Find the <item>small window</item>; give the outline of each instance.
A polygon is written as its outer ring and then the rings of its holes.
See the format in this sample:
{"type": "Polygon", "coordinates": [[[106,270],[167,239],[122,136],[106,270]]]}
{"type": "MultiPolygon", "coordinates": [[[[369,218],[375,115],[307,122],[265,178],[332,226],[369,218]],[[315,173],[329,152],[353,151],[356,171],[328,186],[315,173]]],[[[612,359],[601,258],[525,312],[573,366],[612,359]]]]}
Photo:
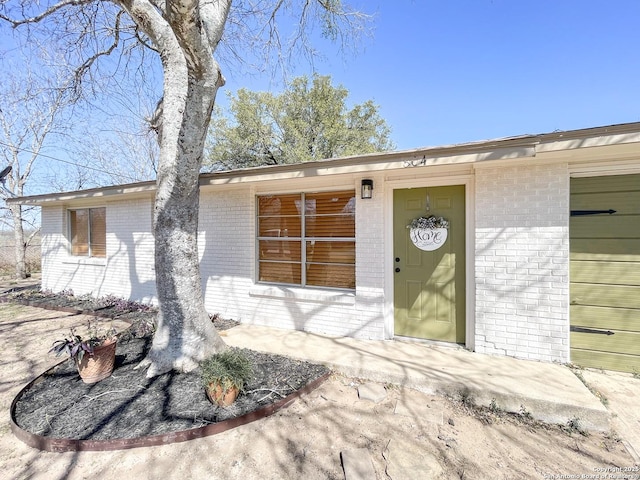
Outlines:
{"type": "Polygon", "coordinates": [[[355,289],[355,190],[300,194],[268,195],[258,197],[258,281],[263,282],[305,286],[347,289],[355,289]]]}
{"type": "Polygon", "coordinates": [[[106,257],[106,208],[92,208],[86,209],[69,210],[69,216],[71,247],[71,254],[75,256],[102,257],[106,257]]]}

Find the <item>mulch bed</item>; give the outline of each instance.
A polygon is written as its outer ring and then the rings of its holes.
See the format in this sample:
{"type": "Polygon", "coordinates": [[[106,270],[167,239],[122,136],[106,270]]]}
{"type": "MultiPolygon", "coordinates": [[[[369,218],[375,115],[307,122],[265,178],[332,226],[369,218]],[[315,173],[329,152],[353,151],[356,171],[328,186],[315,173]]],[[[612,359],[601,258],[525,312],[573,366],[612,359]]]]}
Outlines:
{"type": "Polygon", "coordinates": [[[186,373],[171,372],[151,379],[145,378],[145,371],[133,369],[143,358],[151,343],[149,338],[132,339],[118,343],[116,355],[116,367],[111,377],[94,384],[83,384],[72,361],[67,361],[56,367],[28,390],[15,404],[14,418],[17,425],[24,430],[41,436],[82,440],[107,440],[142,437],[192,429],[242,416],[280,400],[329,372],[326,367],[277,355],[266,354],[244,349],[252,362],[253,376],[234,404],[225,408],[214,406],[208,399],[201,383],[199,369],[186,373]]]}
{"type": "MultiPolygon", "coordinates": [[[[226,408],[214,406],[208,399],[201,382],[199,369],[186,373],[171,372],[147,380],[145,369],[133,369],[145,356],[151,344],[151,336],[136,336],[138,331],[146,331],[139,325],[147,325],[154,312],[129,312],[125,315],[113,315],[132,322],[132,328],[118,340],[114,372],[110,377],[95,384],[83,384],[73,361],[67,360],[40,377],[15,400],[14,420],[18,427],[30,433],[48,438],[95,441],[139,438],[189,430],[237,418],[276,403],[329,373],[329,369],[321,365],[295,360],[287,357],[244,349],[252,364],[253,375],[234,404],[226,408]]],[[[45,308],[50,305],[57,309],[75,302],[69,298],[55,300],[51,294],[46,294],[50,303],[38,298],[38,306],[45,308]]],[[[213,316],[212,321],[218,330],[233,328],[238,322],[213,316]]],[[[26,299],[13,297],[13,301],[24,304],[26,299]]],[[[29,304],[33,304],[34,296],[30,295],[29,304]]]]}

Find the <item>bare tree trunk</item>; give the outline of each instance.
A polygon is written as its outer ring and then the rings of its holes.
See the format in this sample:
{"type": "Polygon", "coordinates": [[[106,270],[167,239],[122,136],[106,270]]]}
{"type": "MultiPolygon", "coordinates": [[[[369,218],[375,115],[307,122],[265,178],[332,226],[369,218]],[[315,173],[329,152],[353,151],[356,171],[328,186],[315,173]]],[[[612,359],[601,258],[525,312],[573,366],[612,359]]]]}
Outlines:
{"type": "Polygon", "coordinates": [[[212,53],[221,35],[229,8],[229,2],[206,3],[197,7],[197,2],[184,1],[167,4],[167,10],[162,18],[145,1],[127,0],[123,4],[138,23],[144,25],[160,50],[164,75],[164,95],[156,116],[160,148],[154,216],[156,286],[160,309],[156,331],[150,352],[140,366],[148,366],[147,378],[172,370],[189,371],[208,356],[228,348],[215,329],[205,310],[199,266],[197,238],[199,199],[199,174],[202,163],[205,139],[217,91],[224,81],[212,53]],[[196,11],[201,17],[203,23],[195,22],[196,11]]]}
{"type": "MultiPolygon", "coordinates": [[[[23,7],[9,8],[0,0],[0,21],[6,21],[15,26],[38,23],[47,18],[59,19],[59,25],[67,28],[64,37],[78,33],[81,54],[87,54],[75,71],[74,94],[80,91],[81,81],[96,61],[114,51],[127,52],[132,39],[155,50],[161,59],[164,75],[163,98],[153,122],[157,130],[160,145],[154,218],[156,283],[160,310],[157,330],[150,352],[140,366],[148,366],[147,376],[151,377],[173,369],[186,370],[194,368],[201,359],[226,348],[205,311],[199,270],[197,236],[199,196],[199,173],[202,162],[204,143],[217,90],[224,82],[214,56],[229,16],[232,0],[109,0],[125,10],[136,25],[135,29],[123,24],[122,12],[103,8],[108,3],[95,0],[59,0],[47,3],[40,9],[40,2],[14,2],[23,7]],[[14,20],[7,13],[31,11],[31,3],[41,12],[29,17],[14,20]],[[101,38],[89,38],[99,32],[110,37],[110,41],[103,43],[101,38]],[[87,25],[80,29],[78,19],[87,20],[87,25]],[[106,28],[103,21],[114,22],[113,28],[106,28]],[[73,9],[80,9],[80,14],[66,14],[73,9]]],[[[266,52],[272,51],[270,45],[280,46],[280,41],[271,42],[276,35],[275,20],[281,10],[286,14],[299,9],[300,20],[293,26],[292,45],[306,40],[303,30],[309,26],[309,17],[316,16],[323,33],[334,39],[342,24],[352,27],[359,14],[343,10],[341,1],[309,0],[301,2],[274,1],[269,9],[269,3],[240,2],[238,13],[250,19],[253,15],[258,32],[248,30],[246,21],[230,22],[239,26],[234,32],[242,36],[248,31],[251,41],[266,35],[266,52]]]]}
{"type": "Polygon", "coordinates": [[[22,209],[21,205],[12,204],[9,208],[11,212],[14,226],[14,240],[15,262],[15,271],[16,279],[22,279],[27,278],[26,265],[26,245],[22,220],[22,209]]]}
{"type": "Polygon", "coordinates": [[[217,333],[205,309],[199,263],[197,237],[199,202],[199,173],[203,155],[204,139],[208,118],[202,110],[208,104],[213,107],[213,96],[207,92],[211,87],[190,82],[188,100],[184,104],[185,114],[179,126],[177,142],[171,139],[166,122],[175,106],[167,104],[171,96],[166,86],[164,103],[165,121],[162,134],[163,151],[158,174],[154,214],[155,260],[156,281],[160,310],[157,329],[151,350],[144,365],[150,365],[146,375],[150,377],[173,369],[188,371],[195,367],[199,361],[226,348],[225,344],[217,333]]]}

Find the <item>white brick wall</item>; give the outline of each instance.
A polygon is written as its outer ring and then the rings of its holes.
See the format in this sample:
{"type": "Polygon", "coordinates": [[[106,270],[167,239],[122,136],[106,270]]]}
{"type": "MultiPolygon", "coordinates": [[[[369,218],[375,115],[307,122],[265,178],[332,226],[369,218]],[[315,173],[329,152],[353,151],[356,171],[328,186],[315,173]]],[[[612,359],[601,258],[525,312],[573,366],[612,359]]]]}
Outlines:
{"type": "Polygon", "coordinates": [[[201,263],[201,272],[205,296],[205,304],[209,313],[219,313],[224,316],[244,320],[248,313],[248,291],[252,284],[252,273],[255,223],[252,196],[248,188],[218,193],[203,193],[200,200],[198,245],[201,263]]]}
{"type": "Polygon", "coordinates": [[[382,192],[369,201],[357,199],[356,236],[358,266],[356,272],[358,287],[356,294],[318,289],[304,289],[255,284],[255,197],[248,188],[218,193],[204,193],[201,198],[199,248],[207,311],[249,323],[301,330],[330,335],[383,339],[383,263],[382,192]]]}
{"type": "MultiPolygon", "coordinates": [[[[568,223],[569,219],[569,179],[566,164],[484,168],[477,169],[475,191],[476,239],[475,258],[476,286],[475,347],[478,352],[549,361],[569,361],[568,283],[569,271],[568,223]]],[[[206,307],[209,312],[251,323],[303,330],[322,334],[372,339],[384,339],[384,178],[375,178],[374,199],[362,200],[356,194],[356,293],[316,289],[289,288],[255,283],[255,196],[249,187],[201,194],[199,249],[206,307]]],[[[66,211],[63,207],[42,207],[43,257],[43,288],[58,291],[71,288],[76,294],[114,295],[145,301],[155,301],[155,292],[152,226],[152,206],[150,199],[107,203],[107,259],[90,259],[68,255],[66,211]]],[[[357,193],[360,179],[354,179],[357,193]]]]}
{"type": "Polygon", "coordinates": [[[65,209],[61,207],[42,207],[41,212],[41,228],[42,244],[41,248],[42,256],[42,277],[41,281],[43,290],[59,291],[65,289],[65,285],[69,280],[65,274],[62,262],[68,255],[68,248],[65,235],[66,225],[65,209]]]}
{"type": "Polygon", "coordinates": [[[111,294],[144,302],[154,301],[155,291],[155,278],[153,254],[154,248],[151,230],[152,212],[150,200],[125,201],[107,203],[107,258],[89,258],[70,255],[67,237],[67,210],[62,207],[42,207],[42,259],[42,288],[57,292],[69,289],[77,295],[89,294],[98,297],[111,294]]]}
{"type": "MultiPolygon", "coordinates": [[[[200,206],[199,251],[207,311],[246,322],[302,330],[329,335],[376,339],[383,339],[384,278],[383,273],[384,231],[382,227],[383,203],[382,189],[379,185],[372,201],[357,199],[356,231],[357,293],[315,289],[287,288],[254,283],[255,259],[255,197],[248,188],[214,193],[202,193],[200,206]]],[[[66,235],[66,209],[59,207],[43,207],[43,287],[55,291],[70,289],[77,295],[90,294],[97,297],[111,294],[144,302],[155,301],[155,292],[152,226],[152,207],[149,199],[107,203],[107,259],[93,259],[69,256],[66,235]]]]}
{"type": "Polygon", "coordinates": [[[72,290],[74,294],[79,295],[90,294],[97,295],[104,276],[105,259],[98,259],[83,257],[75,257],[69,254],[70,248],[67,238],[68,224],[68,213],[66,209],[61,207],[42,207],[42,255],[43,259],[42,270],[42,289],[57,292],[64,290],[72,290]]]}
{"type": "Polygon", "coordinates": [[[476,175],[476,257],[475,261],[476,283],[476,312],[475,339],[476,351],[537,360],[567,362],[569,358],[568,280],[569,276],[569,180],[567,164],[477,169],[476,175]]]}
{"type": "Polygon", "coordinates": [[[152,200],[140,199],[131,201],[110,202],[107,206],[107,259],[106,268],[109,273],[105,278],[99,290],[99,295],[112,294],[121,297],[128,298],[145,303],[154,303],[156,299],[154,256],[154,240],[152,232],[152,200]]]}
{"type": "Polygon", "coordinates": [[[372,199],[360,199],[358,187],[356,189],[357,207],[356,222],[356,295],[355,312],[358,316],[355,328],[362,331],[362,335],[350,334],[364,338],[379,339],[384,339],[384,288],[385,284],[384,271],[384,257],[385,253],[384,242],[384,196],[385,192],[383,178],[374,178],[374,193],[372,199]]]}

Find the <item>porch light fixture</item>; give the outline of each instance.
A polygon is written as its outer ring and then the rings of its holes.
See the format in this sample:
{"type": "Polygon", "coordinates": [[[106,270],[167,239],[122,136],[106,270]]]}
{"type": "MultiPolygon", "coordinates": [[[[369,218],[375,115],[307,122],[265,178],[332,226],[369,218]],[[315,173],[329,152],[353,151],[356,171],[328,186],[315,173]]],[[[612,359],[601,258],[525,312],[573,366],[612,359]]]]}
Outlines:
{"type": "Polygon", "coordinates": [[[363,179],[361,183],[361,198],[364,199],[370,199],[372,198],[373,186],[373,180],[369,179],[363,179]]]}

